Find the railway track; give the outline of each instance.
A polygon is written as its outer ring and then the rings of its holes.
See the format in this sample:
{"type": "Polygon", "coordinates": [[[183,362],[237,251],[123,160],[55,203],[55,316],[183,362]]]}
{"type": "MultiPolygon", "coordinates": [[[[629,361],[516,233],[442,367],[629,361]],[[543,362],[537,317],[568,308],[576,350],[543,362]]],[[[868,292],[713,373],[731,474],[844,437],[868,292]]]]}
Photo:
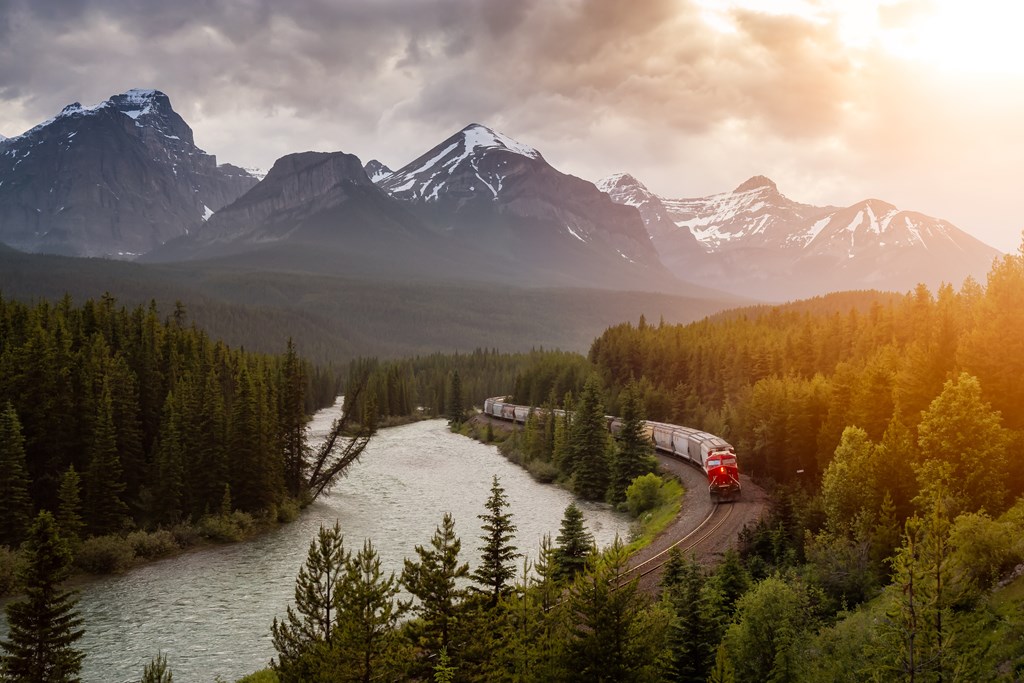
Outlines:
{"type": "Polygon", "coordinates": [[[626,581],[635,579],[639,580],[661,569],[668,561],[671,551],[677,548],[684,551],[694,549],[706,541],[715,537],[716,533],[727,521],[733,513],[735,503],[723,503],[714,506],[708,515],[698,526],[663,550],[651,557],[631,567],[619,578],[626,581]]]}

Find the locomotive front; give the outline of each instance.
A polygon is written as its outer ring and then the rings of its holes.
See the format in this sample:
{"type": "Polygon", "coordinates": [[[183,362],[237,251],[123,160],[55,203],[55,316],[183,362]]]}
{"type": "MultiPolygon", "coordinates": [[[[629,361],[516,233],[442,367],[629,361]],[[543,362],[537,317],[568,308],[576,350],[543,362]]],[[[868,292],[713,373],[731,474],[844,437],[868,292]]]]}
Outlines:
{"type": "Polygon", "coordinates": [[[739,475],[735,453],[731,449],[725,450],[709,451],[706,461],[706,470],[708,478],[709,492],[712,498],[720,501],[725,500],[732,500],[739,496],[740,486],[739,475]]]}

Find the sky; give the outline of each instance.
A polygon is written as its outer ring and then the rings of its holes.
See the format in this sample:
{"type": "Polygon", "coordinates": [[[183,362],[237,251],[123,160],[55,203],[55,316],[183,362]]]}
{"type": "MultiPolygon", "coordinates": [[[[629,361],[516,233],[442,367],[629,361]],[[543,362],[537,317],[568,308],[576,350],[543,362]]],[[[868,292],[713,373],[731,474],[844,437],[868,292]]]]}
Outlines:
{"type": "Polygon", "coordinates": [[[88,106],[131,88],[159,88],[194,130],[197,144],[223,162],[266,169],[283,154],[309,150],[349,152],[399,168],[471,122],[483,123],[537,149],[557,169],[591,180],[627,171],[663,197],[694,197],[731,190],[752,175],[767,175],[791,200],[845,206],[871,197],[948,220],[999,250],[1017,251],[1024,228],[1024,39],[1024,3],[996,0],[343,0],[0,0],[0,135],[18,135],[76,100],[88,106]]]}

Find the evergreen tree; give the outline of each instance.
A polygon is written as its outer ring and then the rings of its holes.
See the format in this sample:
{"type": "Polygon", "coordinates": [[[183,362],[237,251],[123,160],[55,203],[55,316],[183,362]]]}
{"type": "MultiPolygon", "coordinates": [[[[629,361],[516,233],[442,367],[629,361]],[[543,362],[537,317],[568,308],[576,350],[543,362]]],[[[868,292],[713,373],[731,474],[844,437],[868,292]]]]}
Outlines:
{"type": "Polygon", "coordinates": [[[423,629],[420,644],[430,657],[449,648],[452,631],[456,623],[465,591],[458,586],[458,581],[469,575],[469,567],[467,563],[460,564],[458,558],[461,548],[461,541],[455,534],[454,521],[450,513],[444,513],[441,526],[437,527],[430,543],[430,549],[418,545],[415,549],[419,561],[405,560],[401,581],[406,588],[419,602],[412,610],[421,618],[423,629]]]}
{"type": "Polygon", "coordinates": [[[569,590],[566,653],[565,662],[571,680],[617,683],[657,680],[665,665],[665,642],[671,615],[659,606],[651,606],[638,589],[636,579],[626,581],[622,578],[628,567],[628,554],[622,544],[617,541],[603,556],[593,555],[586,570],[576,578],[569,590]]]}
{"type": "Polygon", "coordinates": [[[452,372],[448,387],[446,407],[446,413],[449,426],[456,427],[461,425],[464,420],[465,409],[463,405],[462,386],[459,372],[456,370],[452,372]]]}
{"type": "Polygon", "coordinates": [[[504,488],[500,486],[498,478],[495,474],[492,481],[491,494],[485,505],[489,513],[477,516],[483,521],[481,527],[485,534],[479,538],[485,543],[480,547],[481,555],[481,565],[472,573],[472,579],[478,586],[477,591],[488,596],[488,604],[492,607],[497,606],[499,598],[508,592],[510,584],[516,573],[514,561],[518,556],[517,547],[511,544],[516,528],[511,519],[511,514],[507,511],[508,503],[504,488]]]}
{"type": "Polygon", "coordinates": [[[587,382],[577,403],[569,436],[567,459],[563,465],[572,468],[565,473],[572,475],[574,491],[583,498],[591,500],[599,500],[604,498],[608,488],[610,477],[607,449],[608,445],[608,432],[597,378],[593,375],[587,382]]]}
{"type": "Polygon", "coordinates": [[[625,501],[625,491],[636,478],[656,471],[657,467],[653,444],[646,429],[639,387],[634,381],[627,386],[622,406],[622,423],[619,433],[615,436],[616,446],[613,462],[611,485],[609,491],[609,499],[614,503],[625,501]]]}
{"type": "Polygon", "coordinates": [[[398,649],[397,626],[406,608],[395,600],[400,588],[393,572],[385,578],[381,568],[381,562],[371,542],[366,540],[362,549],[347,561],[341,587],[334,595],[337,609],[337,631],[331,656],[339,663],[335,673],[339,680],[366,683],[378,679],[396,678],[402,667],[404,659],[398,649]]]}
{"type": "Polygon", "coordinates": [[[283,683],[312,681],[318,675],[319,659],[324,656],[337,628],[338,616],[336,607],[338,590],[341,590],[349,558],[345,550],[340,527],[337,521],[332,528],[320,527],[316,539],[311,542],[306,561],[298,575],[295,588],[295,610],[288,606],[285,619],[280,622],[275,618],[271,630],[273,644],[278,654],[277,660],[272,660],[271,665],[283,683]]]}
{"type": "Polygon", "coordinates": [[[117,451],[116,434],[113,423],[112,406],[109,388],[105,387],[99,403],[88,468],[85,475],[85,522],[90,533],[94,535],[108,534],[120,529],[128,515],[128,508],[121,497],[125,489],[119,456],[117,451]]]}
{"type": "Polygon", "coordinates": [[[166,656],[161,653],[154,657],[144,668],[143,675],[141,683],[173,683],[173,675],[168,666],[166,656]]]}
{"type": "Polygon", "coordinates": [[[285,484],[290,496],[297,499],[304,493],[306,456],[306,420],[304,400],[304,393],[306,378],[302,364],[297,355],[291,338],[289,338],[282,371],[282,390],[280,396],[281,444],[282,442],[285,476],[285,484]]]}
{"type": "Polygon", "coordinates": [[[72,559],[70,550],[59,534],[52,515],[46,511],[41,511],[32,525],[26,543],[27,563],[20,576],[25,586],[25,599],[6,606],[9,633],[7,639],[0,643],[0,679],[30,683],[71,683],[77,681],[84,654],[73,647],[83,634],[82,620],[77,616],[73,594],[61,587],[69,574],[72,559]]]}
{"type": "Polygon", "coordinates": [[[570,503],[565,510],[556,541],[556,547],[553,553],[553,558],[555,563],[554,578],[558,581],[571,580],[586,567],[587,559],[594,550],[593,536],[585,529],[583,514],[575,503],[570,503]]]}
{"type": "Polygon", "coordinates": [[[72,465],[61,478],[58,496],[59,503],[56,515],[56,522],[61,535],[74,547],[80,540],[85,527],[81,516],[80,487],[81,489],[80,478],[72,465]]]}
{"type": "Polygon", "coordinates": [[[0,416],[0,545],[16,547],[24,537],[31,519],[32,505],[29,493],[29,482],[25,459],[24,440],[19,419],[13,405],[8,401],[0,416]]]}
{"type": "MultiPolygon", "coordinates": [[[[675,619],[669,635],[669,645],[672,655],[672,667],[676,681],[705,681],[711,672],[715,649],[720,639],[719,624],[709,594],[703,570],[694,558],[684,558],[679,550],[674,548],[672,558],[674,568],[669,583],[664,584],[664,595],[675,614],[675,619]]],[[[670,576],[666,571],[666,579],[670,576]]]]}

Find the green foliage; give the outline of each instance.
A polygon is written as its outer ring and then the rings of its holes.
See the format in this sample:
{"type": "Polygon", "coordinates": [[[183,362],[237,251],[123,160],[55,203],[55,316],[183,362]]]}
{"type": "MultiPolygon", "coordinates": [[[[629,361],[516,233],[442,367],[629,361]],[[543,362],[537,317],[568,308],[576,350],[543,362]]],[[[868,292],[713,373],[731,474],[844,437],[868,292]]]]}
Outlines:
{"type": "Polygon", "coordinates": [[[12,550],[4,546],[0,546],[0,598],[14,592],[20,585],[19,575],[23,572],[24,555],[18,551],[12,550]]]}
{"type": "Polygon", "coordinates": [[[217,542],[237,542],[243,540],[254,527],[255,521],[251,515],[238,509],[228,514],[207,515],[199,521],[199,533],[204,537],[217,542]]]}
{"type": "Polygon", "coordinates": [[[649,473],[638,477],[626,488],[626,500],[630,512],[634,517],[638,517],[642,514],[659,506],[663,500],[663,494],[662,490],[664,482],[661,477],[653,473],[649,473]]]}
{"type": "Polygon", "coordinates": [[[644,426],[644,416],[639,386],[633,381],[626,389],[622,404],[622,424],[619,432],[615,438],[615,451],[613,456],[611,481],[608,497],[611,502],[618,503],[626,500],[626,490],[636,478],[656,471],[657,467],[653,443],[644,426]]]}
{"type": "MultiPolygon", "coordinates": [[[[10,403],[20,422],[31,508],[55,510],[63,533],[72,541],[86,532],[98,536],[127,528],[169,525],[216,510],[226,484],[233,484],[239,510],[261,514],[288,497],[298,499],[285,485],[285,460],[294,470],[296,453],[303,453],[305,413],[333,400],[333,391],[324,397],[315,385],[337,383],[297,358],[293,347],[281,358],[233,350],[183,322],[183,311],[162,322],[155,303],[129,311],[108,295],[75,308],[67,297],[57,305],[42,302],[31,306],[0,298],[0,407],[10,403]],[[249,458],[228,447],[249,447],[249,458]]],[[[21,479],[12,472],[0,479],[17,487],[21,479]]],[[[0,497],[17,507],[20,499],[13,492],[0,497]]],[[[0,448],[0,470],[8,465],[7,451],[0,448]]],[[[0,439],[0,443],[13,448],[18,442],[14,437],[0,439]]],[[[3,517],[15,524],[19,516],[14,509],[3,517]]],[[[5,426],[11,414],[3,410],[5,426]]]]}
{"type": "Polygon", "coordinates": [[[1009,436],[1001,424],[1001,418],[982,397],[981,386],[977,379],[962,372],[957,378],[946,382],[941,393],[923,414],[918,429],[921,460],[925,463],[933,462],[942,463],[944,470],[924,467],[919,470],[919,485],[922,489],[939,484],[949,488],[958,510],[973,511],[985,509],[993,513],[1002,512],[1007,493],[1005,486],[1008,458],[1006,452],[1009,436]],[[936,481],[936,474],[941,478],[941,482],[936,481]]]}
{"type": "Polygon", "coordinates": [[[166,556],[178,551],[180,548],[173,534],[167,530],[162,529],[151,532],[138,531],[128,534],[125,539],[137,557],[147,560],[155,559],[166,556]]]}
{"type": "Polygon", "coordinates": [[[350,555],[345,551],[340,526],[336,523],[332,528],[320,527],[316,539],[311,542],[306,561],[299,571],[294,592],[295,610],[288,606],[285,619],[279,622],[275,617],[271,630],[273,643],[279,657],[270,664],[282,683],[314,680],[338,625],[337,592],[342,588],[343,578],[350,555]]]}
{"type": "Polygon", "coordinates": [[[594,555],[585,572],[576,577],[569,590],[565,663],[573,680],[621,682],[656,680],[666,666],[665,644],[671,617],[669,611],[659,605],[653,605],[638,591],[636,579],[625,580],[623,576],[627,568],[627,556],[624,546],[617,542],[602,555],[594,555]]]}
{"type": "Polygon", "coordinates": [[[7,604],[6,611],[10,634],[0,644],[0,678],[13,681],[41,681],[57,683],[77,681],[84,654],[73,647],[83,634],[81,619],[77,616],[73,594],[61,587],[68,575],[71,563],[71,553],[65,541],[60,537],[52,515],[42,510],[31,527],[25,544],[26,562],[21,578],[25,586],[25,599],[7,604]]]}
{"type": "Polygon", "coordinates": [[[595,551],[593,537],[586,529],[582,512],[574,502],[566,507],[561,523],[553,555],[555,566],[553,577],[556,581],[570,581],[585,568],[590,555],[595,551]]]}
{"type": "Polygon", "coordinates": [[[592,375],[585,385],[579,399],[575,404],[569,433],[565,459],[559,463],[564,473],[572,478],[573,490],[580,496],[589,500],[603,500],[607,492],[610,479],[608,431],[597,377],[592,375]]]}
{"type": "Polygon", "coordinates": [[[168,666],[166,656],[162,653],[158,653],[144,668],[142,679],[141,683],[173,683],[173,674],[168,666]]]}
{"type": "Polygon", "coordinates": [[[120,573],[130,568],[136,558],[132,543],[125,538],[117,535],[105,535],[92,537],[80,543],[75,552],[74,563],[77,568],[84,572],[94,574],[105,574],[120,573]]]}
{"type": "Polygon", "coordinates": [[[675,680],[704,681],[711,674],[716,647],[721,638],[726,620],[722,608],[722,600],[713,583],[708,582],[703,570],[694,558],[684,558],[679,548],[674,548],[662,579],[663,599],[675,615],[668,638],[668,645],[672,660],[672,670],[675,680]]]}
{"type": "Polygon", "coordinates": [[[429,548],[419,545],[415,546],[416,560],[405,559],[401,582],[417,601],[412,610],[421,619],[415,630],[417,634],[416,643],[428,657],[447,655],[452,633],[457,624],[466,592],[460,585],[470,572],[468,564],[458,562],[462,543],[455,533],[454,520],[449,513],[445,513],[441,525],[437,527],[431,539],[429,548]]]}
{"type": "Polygon", "coordinates": [[[16,547],[24,537],[31,519],[31,501],[28,487],[29,483],[25,459],[24,441],[20,422],[12,404],[9,401],[0,413],[0,546],[16,547]]]}
{"type": "Polygon", "coordinates": [[[508,499],[495,474],[492,483],[491,494],[485,506],[489,512],[477,516],[482,522],[481,528],[485,533],[480,538],[484,545],[480,546],[481,556],[480,564],[472,573],[472,581],[478,585],[474,588],[480,593],[487,596],[490,607],[496,607],[501,596],[507,594],[511,587],[511,582],[516,573],[515,560],[519,555],[517,547],[512,544],[516,529],[508,509],[508,499]]]}
{"type": "Polygon", "coordinates": [[[875,447],[864,430],[856,427],[848,427],[844,431],[834,457],[825,470],[822,482],[821,496],[829,528],[837,533],[849,529],[855,519],[864,511],[875,511],[880,503],[879,492],[880,487],[875,474],[875,447]]]}
{"type": "Polygon", "coordinates": [[[463,422],[465,410],[463,402],[461,382],[459,372],[453,371],[447,387],[445,406],[446,415],[450,426],[456,427],[463,422]]]}
{"type": "Polygon", "coordinates": [[[758,583],[736,603],[736,620],[728,629],[723,641],[735,670],[735,681],[753,683],[765,681],[795,681],[797,673],[797,661],[800,645],[814,623],[813,616],[805,589],[777,577],[769,577],[758,583]]]}

